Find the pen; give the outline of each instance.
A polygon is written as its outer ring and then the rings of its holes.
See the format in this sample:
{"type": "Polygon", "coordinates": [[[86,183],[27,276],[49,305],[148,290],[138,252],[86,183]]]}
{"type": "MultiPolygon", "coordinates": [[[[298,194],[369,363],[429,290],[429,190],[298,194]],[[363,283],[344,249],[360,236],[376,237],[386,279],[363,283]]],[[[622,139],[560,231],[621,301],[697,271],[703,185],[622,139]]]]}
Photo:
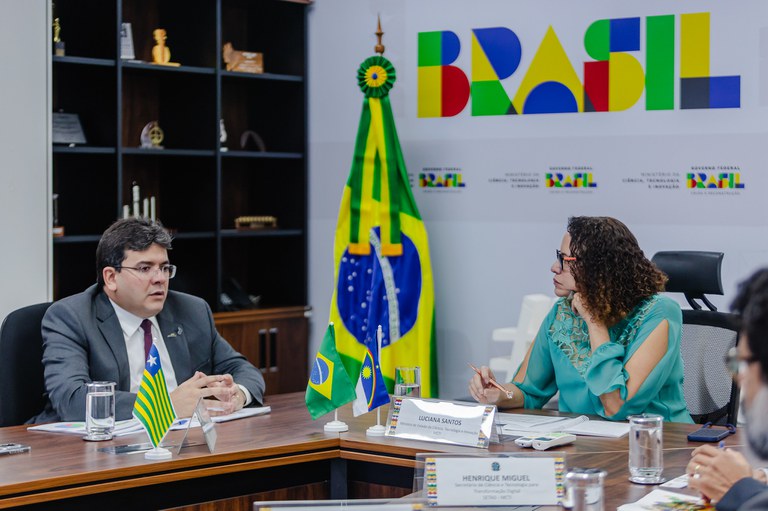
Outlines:
{"type": "MultiPolygon", "coordinates": [[[[490,378],[489,383],[504,393],[508,399],[512,399],[514,392],[505,388],[492,378],[490,378]]],[[[483,376],[482,375],[479,369],[470,363],[467,364],[479,375],[483,376]]]]}

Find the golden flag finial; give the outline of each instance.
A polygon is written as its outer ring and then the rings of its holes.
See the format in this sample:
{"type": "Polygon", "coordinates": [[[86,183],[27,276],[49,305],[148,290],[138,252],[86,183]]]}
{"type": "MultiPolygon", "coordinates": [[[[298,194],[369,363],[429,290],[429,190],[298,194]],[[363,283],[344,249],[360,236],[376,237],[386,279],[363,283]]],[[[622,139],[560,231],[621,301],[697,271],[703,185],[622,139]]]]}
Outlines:
{"type": "Polygon", "coordinates": [[[381,28],[380,15],[376,17],[378,18],[378,22],[376,34],[378,42],[374,49],[375,52],[381,55],[385,52],[385,47],[382,43],[382,37],[384,33],[381,28]]]}

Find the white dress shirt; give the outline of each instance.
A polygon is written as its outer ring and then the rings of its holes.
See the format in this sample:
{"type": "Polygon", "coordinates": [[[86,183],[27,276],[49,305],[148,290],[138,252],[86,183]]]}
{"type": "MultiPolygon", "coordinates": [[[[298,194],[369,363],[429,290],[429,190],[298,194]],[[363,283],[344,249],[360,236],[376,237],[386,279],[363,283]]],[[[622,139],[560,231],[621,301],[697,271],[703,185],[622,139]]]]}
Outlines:
{"type": "MultiPolygon", "coordinates": [[[[143,319],[125,310],[110,299],[112,305],[115,311],[123,333],[127,351],[131,378],[130,392],[138,393],[146,363],[144,348],[144,332],[141,326],[143,319]]],[[[156,317],[149,318],[152,325],[151,331],[154,343],[158,351],[169,393],[173,391],[178,385],[168,351],[158,325],[156,317]]]]}
{"type": "MultiPolygon", "coordinates": [[[[125,310],[110,299],[119,321],[125,340],[128,356],[131,379],[130,392],[138,393],[146,363],[144,348],[144,332],[141,326],[143,319],[125,310]]],[[[169,393],[173,391],[178,385],[170,357],[155,316],[148,318],[152,325],[151,331],[154,343],[158,351],[169,393]]],[[[237,384],[245,396],[245,406],[249,405],[253,399],[247,388],[242,385],[237,384]]]]}

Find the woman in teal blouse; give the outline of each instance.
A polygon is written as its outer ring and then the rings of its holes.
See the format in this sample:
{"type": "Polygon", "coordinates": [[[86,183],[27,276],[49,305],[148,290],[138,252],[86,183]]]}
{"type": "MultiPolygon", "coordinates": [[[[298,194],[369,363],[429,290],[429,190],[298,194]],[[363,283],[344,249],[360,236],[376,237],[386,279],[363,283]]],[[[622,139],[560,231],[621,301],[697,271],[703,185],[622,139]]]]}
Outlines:
{"type": "Polygon", "coordinates": [[[683,363],[680,351],[682,314],[676,302],[659,294],[664,288],[666,276],[645,257],[634,236],[622,222],[608,217],[572,217],[552,268],[555,295],[560,297],[547,316],[512,382],[503,386],[513,392],[509,398],[489,383],[494,374],[485,366],[469,383],[470,394],[479,402],[496,404],[501,408],[540,408],[559,390],[559,407],[561,411],[598,415],[613,420],[625,420],[629,415],[646,412],[662,415],[666,421],[692,422],[683,397],[683,363]]]}

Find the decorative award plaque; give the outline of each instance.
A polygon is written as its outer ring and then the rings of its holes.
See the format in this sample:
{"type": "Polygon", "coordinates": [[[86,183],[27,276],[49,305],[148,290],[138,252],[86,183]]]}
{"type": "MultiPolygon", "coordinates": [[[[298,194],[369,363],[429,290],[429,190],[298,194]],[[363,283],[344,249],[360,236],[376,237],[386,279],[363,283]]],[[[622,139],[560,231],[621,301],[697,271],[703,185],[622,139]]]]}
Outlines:
{"type": "Polygon", "coordinates": [[[120,58],[126,60],[135,60],[135,54],[132,31],[131,23],[123,22],[121,26],[120,45],[120,58]]]}
{"type": "Polygon", "coordinates": [[[263,54],[260,52],[252,52],[235,50],[229,41],[222,46],[223,59],[226,64],[226,71],[248,72],[249,73],[260,74],[264,72],[263,61],[263,54]]]}
{"type": "Polygon", "coordinates": [[[58,112],[52,113],[52,142],[55,144],[67,144],[71,145],[80,144],[87,144],[86,140],[79,118],[77,114],[58,112]]]}

